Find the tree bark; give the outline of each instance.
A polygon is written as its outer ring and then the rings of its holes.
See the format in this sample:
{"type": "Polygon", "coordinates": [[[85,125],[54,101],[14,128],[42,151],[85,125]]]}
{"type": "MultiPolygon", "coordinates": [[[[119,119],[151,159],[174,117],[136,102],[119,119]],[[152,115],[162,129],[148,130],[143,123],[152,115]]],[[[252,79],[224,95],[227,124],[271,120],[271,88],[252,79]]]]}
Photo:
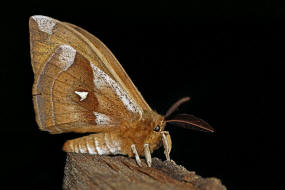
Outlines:
{"type": "Polygon", "coordinates": [[[197,175],[192,171],[188,171],[182,166],[176,165],[174,161],[162,161],[157,158],[152,158],[152,167],[150,168],[145,164],[145,160],[143,158],[142,161],[143,167],[139,167],[136,163],[134,159],[122,156],[96,156],[85,154],[67,153],[67,160],[64,173],[65,172],[63,188],[66,190],[88,190],[92,189],[119,190],[136,190],[140,189],[157,190],[169,190],[173,189],[180,190],[184,189],[195,190],[226,190],[226,187],[222,185],[219,179],[215,178],[203,178],[197,175]]]}

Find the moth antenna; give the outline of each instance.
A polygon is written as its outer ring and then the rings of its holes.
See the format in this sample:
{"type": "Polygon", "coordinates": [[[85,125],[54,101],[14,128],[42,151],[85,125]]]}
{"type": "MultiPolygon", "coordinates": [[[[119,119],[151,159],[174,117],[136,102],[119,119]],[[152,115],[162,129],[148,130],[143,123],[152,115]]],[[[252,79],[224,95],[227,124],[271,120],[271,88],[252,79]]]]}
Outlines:
{"type": "Polygon", "coordinates": [[[190,100],[192,98],[188,97],[183,97],[185,98],[182,98],[175,102],[168,110],[165,115],[165,119],[166,118],[172,114],[180,105],[190,100]]]}
{"type": "Polygon", "coordinates": [[[180,127],[196,130],[208,132],[214,132],[215,130],[205,121],[199,118],[189,114],[178,114],[171,117],[166,120],[165,119],[166,123],[170,123],[180,127]]]}

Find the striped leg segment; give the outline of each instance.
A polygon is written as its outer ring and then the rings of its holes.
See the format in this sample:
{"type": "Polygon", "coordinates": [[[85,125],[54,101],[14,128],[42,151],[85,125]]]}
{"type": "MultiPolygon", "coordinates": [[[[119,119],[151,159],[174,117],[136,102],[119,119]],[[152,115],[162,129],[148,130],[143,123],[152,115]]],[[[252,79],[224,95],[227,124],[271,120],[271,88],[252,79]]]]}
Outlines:
{"type": "Polygon", "coordinates": [[[133,143],[131,146],[132,151],[135,156],[136,161],[139,166],[142,167],[142,164],[140,158],[136,149],[136,147],[133,143]]]}
{"type": "Polygon", "coordinates": [[[164,131],[160,132],[162,133],[162,138],[164,149],[164,153],[166,157],[167,160],[170,160],[170,154],[172,146],[171,139],[168,131],[164,131]]]}
{"type": "Polygon", "coordinates": [[[149,168],[150,166],[151,168],[152,160],[151,155],[149,147],[149,144],[145,144],[144,147],[144,152],[146,160],[146,162],[149,168]]]}

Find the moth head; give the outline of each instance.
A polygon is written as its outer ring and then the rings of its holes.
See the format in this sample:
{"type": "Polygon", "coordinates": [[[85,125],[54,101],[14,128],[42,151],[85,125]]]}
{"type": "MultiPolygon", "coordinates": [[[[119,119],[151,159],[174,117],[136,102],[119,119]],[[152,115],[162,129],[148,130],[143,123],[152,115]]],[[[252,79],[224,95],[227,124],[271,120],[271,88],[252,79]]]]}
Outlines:
{"type": "Polygon", "coordinates": [[[166,124],[163,116],[153,111],[150,112],[145,114],[145,119],[144,124],[145,128],[143,130],[147,133],[144,142],[144,144],[149,144],[151,152],[152,152],[161,146],[162,143],[161,138],[161,132],[164,131],[165,126],[166,124]]]}
{"type": "Polygon", "coordinates": [[[168,161],[169,159],[170,161],[170,156],[169,156],[171,149],[172,145],[171,138],[169,132],[164,130],[166,125],[166,122],[164,117],[160,116],[160,118],[154,122],[152,126],[152,130],[147,140],[149,143],[151,151],[152,151],[159,148],[162,144],[164,148],[164,153],[168,161]]]}

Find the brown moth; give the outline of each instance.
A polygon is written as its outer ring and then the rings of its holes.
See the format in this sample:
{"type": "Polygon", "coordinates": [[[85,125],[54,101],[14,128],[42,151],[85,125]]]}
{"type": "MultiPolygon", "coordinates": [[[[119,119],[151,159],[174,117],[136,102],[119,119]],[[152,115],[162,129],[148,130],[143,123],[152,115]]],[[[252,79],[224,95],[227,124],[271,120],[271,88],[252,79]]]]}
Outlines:
{"type": "Polygon", "coordinates": [[[112,155],[121,154],[136,158],[137,165],[142,166],[139,156],[144,156],[149,167],[151,166],[151,153],[162,145],[164,146],[166,158],[170,160],[171,142],[169,133],[164,130],[166,123],[174,123],[185,127],[189,126],[211,132],[215,131],[206,122],[193,116],[185,114],[171,117],[172,112],[182,103],[190,99],[185,98],[173,105],[164,117],[151,109],[110,50],[98,39],[83,29],[71,24],[63,22],[44,16],[37,15],[31,17],[29,21],[30,35],[31,59],[34,74],[33,97],[36,120],[40,129],[55,134],[71,132],[82,133],[93,133],[83,137],[67,141],[62,148],[67,152],[85,153],[99,155],[112,155]]]}

